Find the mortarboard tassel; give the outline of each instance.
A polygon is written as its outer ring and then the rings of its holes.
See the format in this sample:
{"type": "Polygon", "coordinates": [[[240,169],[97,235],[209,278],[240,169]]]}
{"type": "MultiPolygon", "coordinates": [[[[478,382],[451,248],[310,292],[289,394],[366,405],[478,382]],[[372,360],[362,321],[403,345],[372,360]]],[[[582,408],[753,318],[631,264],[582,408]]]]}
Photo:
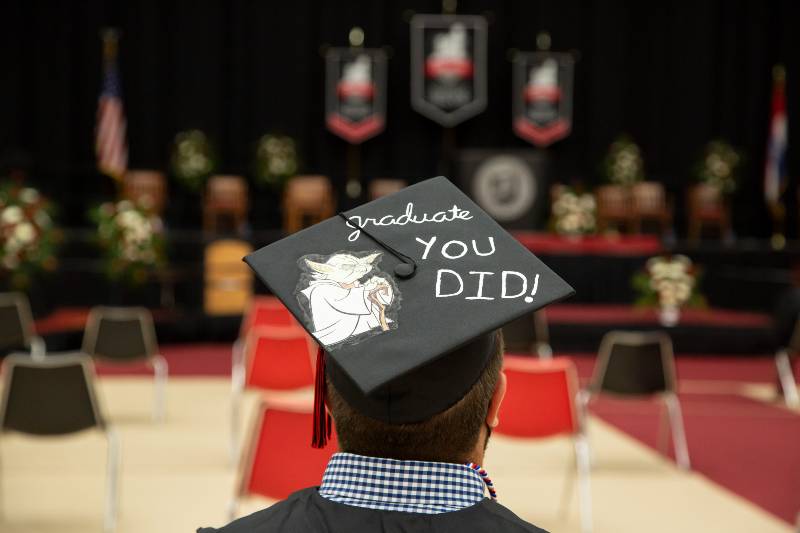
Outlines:
{"type": "Polygon", "coordinates": [[[312,448],[324,448],[331,436],[332,424],[330,416],[325,407],[325,351],[319,346],[317,354],[315,386],[314,409],[312,435],[312,448]]]}

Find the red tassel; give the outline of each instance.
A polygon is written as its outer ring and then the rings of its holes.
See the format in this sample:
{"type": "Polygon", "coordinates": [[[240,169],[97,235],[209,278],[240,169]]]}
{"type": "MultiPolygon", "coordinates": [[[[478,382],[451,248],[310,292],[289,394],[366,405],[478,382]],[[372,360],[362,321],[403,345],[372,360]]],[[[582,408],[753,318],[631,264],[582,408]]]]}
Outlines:
{"type": "Polygon", "coordinates": [[[332,424],[330,416],[327,412],[325,405],[325,351],[320,347],[317,353],[314,407],[312,437],[312,448],[324,448],[331,436],[332,424]]]}

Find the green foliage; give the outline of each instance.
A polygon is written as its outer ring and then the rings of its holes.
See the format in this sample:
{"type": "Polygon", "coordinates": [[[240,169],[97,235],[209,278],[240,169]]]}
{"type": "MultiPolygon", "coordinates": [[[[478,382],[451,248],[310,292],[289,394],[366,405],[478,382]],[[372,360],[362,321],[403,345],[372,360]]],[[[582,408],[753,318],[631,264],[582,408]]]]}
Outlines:
{"type": "Polygon", "coordinates": [[[207,179],[214,171],[216,167],[214,150],[211,143],[205,133],[199,130],[189,130],[178,133],[175,138],[171,158],[172,173],[179,182],[188,189],[196,192],[201,190],[207,179]]]}
{"type": "Polygon", "coordinates": [[[54,271],[57,266],[56,253],[62,238],[61,232],[53,225],[55,210],[51,203],[35,189],[18,185],[9,181],[0,182],[0,277],[7,278],[12,287],[19,290],[28,289],[38,274],[54,271]]]}
{"type": "Polygon", "coordinates": [[[725,194],[730,194],[736,191],[738,183],[738,171],[742,161],[742,157],[738,150],[725,141],[717,140],[707,143],[702,161],[698,164],[696,173],[698,181],[715,187],[725,194]]]}
{"type": "Polygon", "coordinates": [[[280,189],[288,179],[297,173],[299,166],[296,143],[291,137],[280,135],[264,135],[257,141],[253,169],[256,183],[266,185],[280,189]]]}
{"type": "Polygon", "coordinates": [[[625,186],[629,186],[641,181],[644,179],[644,164],[640,148],[628,135],[621,135],[610,146],[609,151],[604,161],[604,172],[607,180],[611,183],[625,186]]]}

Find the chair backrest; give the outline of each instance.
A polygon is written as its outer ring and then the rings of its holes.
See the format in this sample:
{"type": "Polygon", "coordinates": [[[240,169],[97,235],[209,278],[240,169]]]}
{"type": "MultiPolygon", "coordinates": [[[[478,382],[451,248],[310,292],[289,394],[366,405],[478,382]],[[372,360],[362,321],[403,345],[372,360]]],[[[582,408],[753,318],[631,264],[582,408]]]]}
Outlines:
{"type": "Polygon", "coordinates": [[[246,386],[264,389],[287,390],[313,386],[314,382],[313,359],[316,353],[316,347],[313,341],[303,329],[291,326],[259,326],[251,329],[245,340],[246,386]]]}
{"type": "Polygon", "coordinates": [[[166,200],[167,192],[166,179],[163,172],[152,170],[129,170],[125,175],[123,187],[123,197],[135,203],[144,209],[149,210],[157,214],[161,214],[166,200]]]}
{"type": "Polygon", "coordinates": [[[576,403],[576,396],[579,390],[579,384],[575,365],[569,359],[561,357],[546,360],[519,356],[505,356],[504,361],[504,369],[508,382],[508,388],[500,410],[497,432],[506,435],[533,438],[575,433],[581,428],[576,403]]]}
{"type": "Polygon", "coordinates": [[[332,433],[332,438],[324,449],[316,449],[311,447],[312,410],[310,405],[305,408],[283,406],[262,402],[257,411],[257,416],[239,474],[239,496],[258,495],[275,499],[284,499],[293,492],[312,486],[319,485],[330,457],[337,451],[338,445],[335,432],[332,433]]]}
{"type": "Polygon", "coordinates": [[[287,182],[284,194],[284,202],[294,208],[306,211],[316,212],[325,208],[333,201],[333,191],[331,183],[327,176],[319,175],[303,175],[293,177],[287,182]]]}
{"type": "Polygon", "coordinates": [[[724,207],[724,203],[722,194],[719,188],[706,184],[695,184],[689,190],[689,202],[691,212],[696,215],[721,213],[724,207]]]}
{"type": "Polygon", "coordinates": [[[0,429],[17,431],[35,435],[59,435],[71,433],[94,427],[104,427],[105,423],[100,411],[94,389],[94,371],[90,357],[84,354],[74,353],[34,360],[28,354],[13,354],[5,359],[3,365],[4,383],[2,404],[0,408],[0,429]]]}
{"type": "Polygon", "coordinates": [[[28,348],[30,339],[33,334],[33,320],[28,299],[23,293],[13,292],[9,293],[0,293],[0,355],[16,350],[24,350],[28,348]]]}
{"type": "Polygon", "coordinates": [[[668,391],[676,391],[676,375],[674,357],[671,339],[665,332],[635,332],[613,331],[606,334],[601,342],[598,357],[589,389],[594,392],[604,391],[622,395],[645,395],[668,391]]]}
{"type": "Polygon", "coordinates": [[[243,317],[240,333],[240,337],[244,337],[253,327],[260,326],[283,326],[281,327],[295,326],[300,327],[297,322],[286,307],[277,297],[271,296],[254,297],[247,311],[243,317]]]}
{"type": "Polygon", "coordinates": [[[232,239],[225,239],[215,241],[207,246],[205,252],[205,281],[204,308],[207,314],[214,315],[231,315],[244,313],[251,301],[253,289],[253,273],[241,259],[252,251],[252,246],[244,241],[232,239]]]}
{"type": "Polygon", "coordinates": [[[83,352],[94,357],[123,361],[130,361],[148,358],[158,353],[158,348],[153,320],[149,310],[139,307],[109,307],[99,306],[91,309],[87,320],[82,347],[83,352]]]}
{"type": "Polygon", "coordinates": [[[618,216],[623,216],[629,213],[629,196],[626,188],[618,185],[604,185],[597,187],[595,192],[597,203],[597,207],[598,213],[605,215],[618,216]]]}
{"type": "Polygon", "coordinates": [[[639,214],[660,213],[664,211],[667,207],[666,193],[662,184],[658,182],[640,182],[635,184],[631,188],[631,198],[634,211],[639,214]]]}
{"type": "Polygon", "coordinates": [[[506,352],[517,352],[532,353],[536,351],[536,346],[540,343],[549,343],[549,329],[544,309],[529,313],[503,326],[503,334],[506,352]]]}
{"type": "Polygon", "coordinates": [[[401,190],[407,186],[407,181],[400,179],[378,178],[372,180],[369,185],[369,197],[372,199],[376,199],[380,197],[395,193],[401,190]]]}
{"type": "Polygon", "coordinates": [[[213,210],[225,210],[241,212],[246,212],[248,203],[248,192],[247,183],[242,176],[228,175],[216,175],[209,178],[206,189],[206,203],[207,207],[213,210]]]}

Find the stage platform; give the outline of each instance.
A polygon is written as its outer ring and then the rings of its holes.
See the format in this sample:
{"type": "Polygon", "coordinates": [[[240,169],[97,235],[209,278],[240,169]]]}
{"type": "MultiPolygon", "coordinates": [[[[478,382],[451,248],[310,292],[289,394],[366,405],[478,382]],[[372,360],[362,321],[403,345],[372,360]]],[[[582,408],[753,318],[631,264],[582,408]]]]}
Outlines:
{"type": "MultiPolygon", "coordinates": [[[[577,292],[568,302],[574,304],[632,304],[636,297],[631,285],[632,276],[643,268],[649,257],[666,252],[687,254],[701,269],[700,287],[712,308],[771,312],[779,294],[789,286],[791,266],[800,263],[800,242],[789,242],[784,250],[774,252],[766,241],[740,240],[730,245],[714,242],[704,242],[698,245],[686,242],[665,243],[653,236],[588,237],[575,239],[534,232],[514,232],[518,240],[574,286],[577,292]]],[[[174,230],[167,233],[168,267],[154,274],[144,286],[131,288],[106,280],[104,265],[93,242],[96,233],[87,229],[66,230],[58,272],[38,282],[29,292],[37,317],[42,317],[61,307],[87,307],[99,304],[135,305],[176,310],[183,314],[202,313],[203,251],[215,238],[200,231],[174,230]]],[[[256,249],[282,237],[280,230],[265,230],[250,233],[246,238],[256,249]]],[[[254,288],[257,293],[266,289],[256,281],[254,288]]]]}

